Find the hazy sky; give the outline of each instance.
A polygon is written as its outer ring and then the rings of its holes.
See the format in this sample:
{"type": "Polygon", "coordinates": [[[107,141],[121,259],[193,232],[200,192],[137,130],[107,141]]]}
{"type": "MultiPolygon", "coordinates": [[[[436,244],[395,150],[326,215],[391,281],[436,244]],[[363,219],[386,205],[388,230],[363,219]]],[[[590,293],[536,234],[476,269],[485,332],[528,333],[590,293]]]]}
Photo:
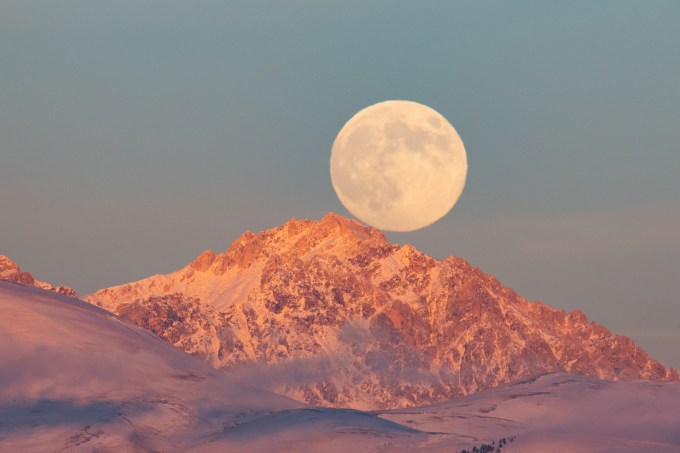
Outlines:
{"type": "Polygon", "coordinates": [[[456,128],[467,147],[469,170],[466,188],[454,210],[436,225],[416,233],[387,235],[395,243],[410,243],[436,257],[460,255],[528,298],[569,310],[577,308],[616,333],[628,334],[658,359],[680,368],[680,1],[487,2],[309,1],[274,2],[0,1],[0,250],[42,280],[71,285],[81,294],[179,268],[205,249],[224,251],[240,232],[277,226],[292,217],[318,219],[330,210],[348,215],[333,192],[329,175],[330,148],[337,132],[356,111],[376,102],[395,98],[421,102],[441,112],[456,128]]]}

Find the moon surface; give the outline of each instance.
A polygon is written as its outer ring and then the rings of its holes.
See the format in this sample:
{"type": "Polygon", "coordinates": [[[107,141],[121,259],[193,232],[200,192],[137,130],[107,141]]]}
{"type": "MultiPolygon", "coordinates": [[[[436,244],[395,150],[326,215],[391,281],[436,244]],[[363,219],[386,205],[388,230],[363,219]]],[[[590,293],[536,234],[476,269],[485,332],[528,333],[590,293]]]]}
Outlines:
{"type": "Polygon", "coordinates": [[[432,224],[448,213],[458,200],[464,188],[467,172],[467,158],[464,145],[454,127],[438,112],[424,105],[412,101],[394,100],[372,105],[358,112],[341,129],[333,144],[330,162],[331,181],[338,197],[347,210],[363,222],[382,230],[403,232],[416,230],[432,224]]]}

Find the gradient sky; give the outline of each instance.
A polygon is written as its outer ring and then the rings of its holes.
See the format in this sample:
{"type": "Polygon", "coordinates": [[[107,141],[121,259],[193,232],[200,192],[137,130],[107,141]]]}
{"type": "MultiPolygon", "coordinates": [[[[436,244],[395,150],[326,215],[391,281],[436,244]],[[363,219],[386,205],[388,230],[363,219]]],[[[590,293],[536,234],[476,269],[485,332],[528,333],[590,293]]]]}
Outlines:
{"type": "Polygon", "coordinates": [[[439,259],[454,254],[492,274],[524,296],[565,310],[578,309],[616,333],[628,335],[665,363],[680,368],[680,1],[471,2],[343,2],[0,1],[0,250],[42,280],[71,285],[81,294],[179,268],[205,249],[224,251],[241,232],[277,226],[292,217],[318,219],[330,210],[348,215],[333,192],[329,175],[330,148],[337,132],[356,111],[376,102],[392,99],[414,100],[438,110],[455,126],[467,147],[469,167],[466,189],[451,213],[433,226],[415,233],[387,234],[391,242],[410,243],[439,259]]]}

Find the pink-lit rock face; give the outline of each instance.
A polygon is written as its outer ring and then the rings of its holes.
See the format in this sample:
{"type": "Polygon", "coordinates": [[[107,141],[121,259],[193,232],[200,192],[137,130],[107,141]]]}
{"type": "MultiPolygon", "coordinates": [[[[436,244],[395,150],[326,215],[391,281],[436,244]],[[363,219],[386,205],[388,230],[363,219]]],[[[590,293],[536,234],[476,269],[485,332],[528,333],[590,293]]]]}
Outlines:
{"type": "Polygon", "coordinates": [[[486,273],[453,256],[439,262],[410,246],[389,245],[382,232],[330,213],[320,221],[296,220],[258,234],[244,232],[225,253],[205,252],[180,271],[94,292],[86,300],[115,312],[156,333],[181,349],[273,390],[315,404],[368,409],[401,407],[433,403],[542,373],[560,371],[612,380],[627,379],[678,380],[678,373],[652,359],[628,338],[611,334],[606,328],[587,321],[584,313],[559,311],[539,302],[530,303],[486,273]],[[264,375],[258,371],[264,363],[274,368],[264,375]]]}
{"type": "Polygon", "coordinates": [[[60,285],[54,285],[36,280],[29,272],[22,272],[19,265],[6,256],[0,254],[0,280],[9,281],[27,286],[31,286],[59,293],[71,297],[76,298],[77,296],[76,292],[68,286],[60,285]]]}

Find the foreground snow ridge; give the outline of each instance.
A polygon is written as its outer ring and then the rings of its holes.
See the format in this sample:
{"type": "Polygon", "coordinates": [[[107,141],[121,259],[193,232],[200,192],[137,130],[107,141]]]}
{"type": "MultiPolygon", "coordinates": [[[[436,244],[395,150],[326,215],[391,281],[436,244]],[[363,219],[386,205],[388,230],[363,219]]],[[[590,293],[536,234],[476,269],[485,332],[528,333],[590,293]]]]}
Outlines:
{"type": "Polygon", "coordinates": [[[511,437],[515,441],[503,445],[502,451],[543,452],[547,451],[680,452],[678,407],[680,403],[680,384],[642,381],[612,382],[566,374],[550,374],[425,407],[368,413],[357,410],[313,407],[234,380],[230,376],[177,349],[152,334],[104,310],[59,294],[0,280],[0,438],[0,452],[102,451],[131,452],[237,451],[264,452],[292,451],[337,452],[355,451],[444,452],[463,451],[511,437]]]}

